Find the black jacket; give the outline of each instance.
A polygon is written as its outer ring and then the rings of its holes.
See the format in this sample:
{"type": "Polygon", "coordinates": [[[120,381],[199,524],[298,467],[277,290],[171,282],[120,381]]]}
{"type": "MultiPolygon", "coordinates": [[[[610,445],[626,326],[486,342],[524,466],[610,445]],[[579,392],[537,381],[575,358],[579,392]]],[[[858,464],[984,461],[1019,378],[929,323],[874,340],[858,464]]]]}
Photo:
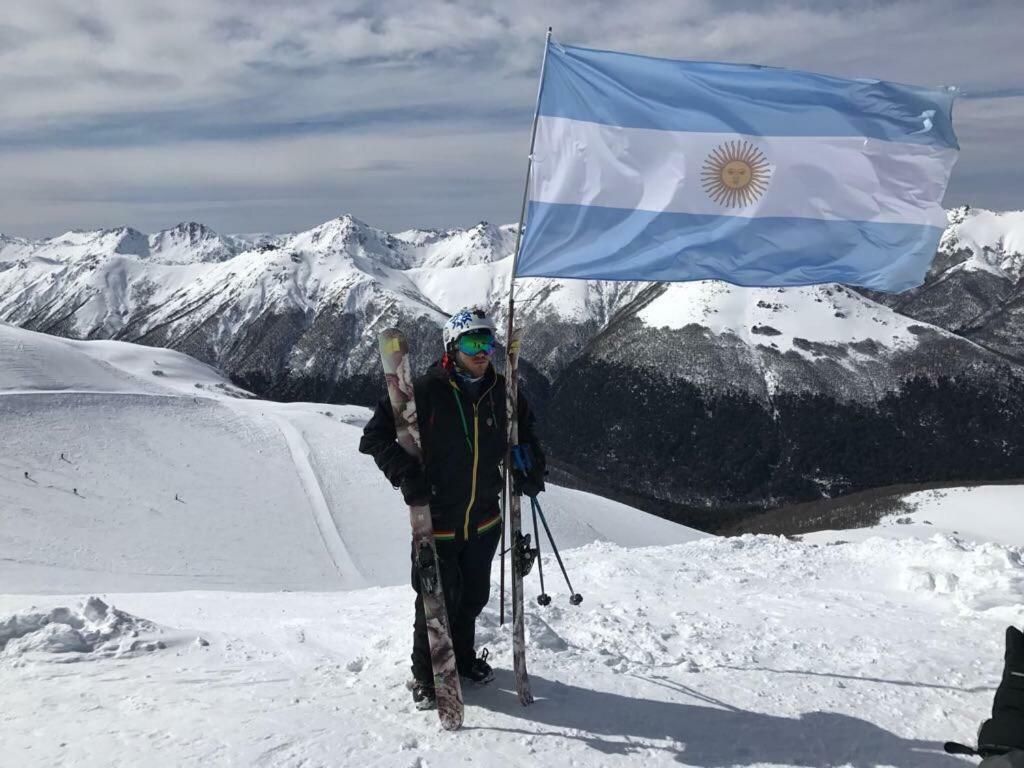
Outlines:
{"type": "MultiPolygon", "coordinates": [[[[414,392],[426,478],[431,487],[430,505],[435,535],[438,540],[461,540],[473,538],[500,523],[499,498],[502,488],[500,464],[506,454],[506,429],[505,378],[489,366],[475,403],[459,386],[457,378],[438,362],[414,381],[414,392]]],[[[370,455],[394,487],[398,487],[409,473],[420,471],[417,462],[398,445],[390,401],[386,396],[379,401],[375,413],[365,427],[359,447],[360,452],[370,455]]],[[[534,418],[521,392],[518,399],[519,443],[530,445],[534,461],[533,477],[543,479],[544,457],[533,429],[534,418]]]]}

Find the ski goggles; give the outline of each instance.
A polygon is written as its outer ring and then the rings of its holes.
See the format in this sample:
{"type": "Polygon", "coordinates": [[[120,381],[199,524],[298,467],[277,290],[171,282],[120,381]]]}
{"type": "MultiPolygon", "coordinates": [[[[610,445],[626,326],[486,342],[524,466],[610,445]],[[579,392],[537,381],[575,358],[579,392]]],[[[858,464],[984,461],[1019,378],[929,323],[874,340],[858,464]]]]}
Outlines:
{"type": "Polygon", "coordinates": [[[460,336],[458,340],[458,347],[460,351],[469,356],[474,356],[482,352],[489,357],[494,353],[496,341],[493,335],[488,331],[481,331],[479,332],[468,332],[460,336]]]}

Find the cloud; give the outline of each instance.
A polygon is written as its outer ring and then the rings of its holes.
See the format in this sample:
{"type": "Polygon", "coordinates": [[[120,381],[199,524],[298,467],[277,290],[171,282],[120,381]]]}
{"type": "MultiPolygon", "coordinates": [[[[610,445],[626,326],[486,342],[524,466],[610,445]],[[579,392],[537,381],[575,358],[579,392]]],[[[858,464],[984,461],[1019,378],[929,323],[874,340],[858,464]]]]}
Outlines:
{"type": "Polygon", "coordinates": [[[499,5],[478,0],[383,0],[363,3],[314,0],[96,0],[87,16],[78,2],[12,3],[0,28],[0,81],[5,119],[0,127],[0,230],[33,236],[76,227],[129,223],[148,229],[171,224],[184,208],[220,229],[296,228],[345,210],[384,227],[470,223],[481,218],[507,222],[516,216],[544,31],[551,24],[558,38],[575,44],[681,58],[743,61],[926,84],[955,84],[964,88],[956,118],[963,151],[950,188],[950,200],[984,200],[993,207],[1024,207],[1024,193],[1010,178],[1024,147],[1019,131],[1024,61],[1017,30],[1024,27],[1024,3],[899,0],[874,3],[746,0],[654,0],[640,5],[601,0],[556,4],[541,0],[499,5]],[[267,218],[272,201],[297,201],[306,189],[316,204],[282,203],[281,214],[267,218]]]}
{"type": "Polygon", "coordinates": [[[0,208],[32,228],[52,233],[66,229],[130,224],[150,231],[187,218],[212,222],[223,231],[288,231],[311,226],[345,211],[378,225],[383,219],[396,228],[445,224],[468,225],[487,217],[478,200],[488,197],[502,201],[497,213],[514,210],[522,184],[511,169],[520,168],[525,143],[519,131],[495,133],[476,131],[475,126],[447,123],[417,137],[400,130],[377,131],[372,135],[331,134],[275,138],[246,142],[201,141],[171,144],[156,152],[147,146],[25,150],[9,160],[0,179],[0,208]],[[61,227],[45,227],[54,219],[62,221],[61,227]]]}
{"type": "Polygon", "coordinates": [[[94,16],[82,14],[73,16],[73,22],[77,28],[79,30],[95,42],[101,44],[108,44],[113,42],[114,38],[112,29],[101,18],[94,16]]]}

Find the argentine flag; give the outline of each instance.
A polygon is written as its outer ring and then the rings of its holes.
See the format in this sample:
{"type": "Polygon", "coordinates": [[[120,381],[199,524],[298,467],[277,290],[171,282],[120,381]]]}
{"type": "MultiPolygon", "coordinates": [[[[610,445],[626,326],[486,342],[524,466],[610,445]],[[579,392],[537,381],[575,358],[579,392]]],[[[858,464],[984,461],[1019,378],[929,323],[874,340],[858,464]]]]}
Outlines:
{"type": "Polygon", "coordinates": [[[745,65],[675,61],[549,43],[541,85],[524,236],[514,275],[615,280],[684,281],[714,278],[745,286],[785,286],[837,282],[895,293],[922,283],[947,221],[941,202],[959,148],[952,126],[953,92],[871,80],[848,80],[797,71],[745,65]]]}

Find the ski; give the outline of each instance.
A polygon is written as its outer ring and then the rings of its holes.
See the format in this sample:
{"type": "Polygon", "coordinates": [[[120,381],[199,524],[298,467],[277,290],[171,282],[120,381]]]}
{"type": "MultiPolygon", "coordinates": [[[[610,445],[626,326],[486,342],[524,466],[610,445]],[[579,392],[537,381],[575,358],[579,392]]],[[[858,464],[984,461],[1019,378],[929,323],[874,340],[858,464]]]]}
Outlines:
{"type": "MultiPolygon", "coordinates": [[[[463,722],[464,706],[438,564],[429,505],[409,506],[414,551],[425,615],[439,719],[444,729],[453,730],[460,728],[463,722]]],[[[397,434],[397,441],[407,453],[423,461],[418,428],[409,354],[409,346],[404,334],[396,329],[387,329],[379,335],[378,342],[397,434]]]]}
{"type": "MultiPolygon", "coordinates": [[[[523,535],[521,528],[521,495],[513,489],[509,495],[509,525],[511,544],[513,635],[513,663],[517,694],[521,703],[526,706],[534,702],[526,665],[523,584],[523,578],[532,566],[534,550],[530,548],[529,534],[523,535]]],[[[517,327],[512,332],[508,345],[506,383],[509,451],[506,456],[506,462],[510,462],[513,448],[518,445],[517,391],[518,383],[518,362],[523,330],[517,327]]],[[[511,465],[507,474],[511,480],[511,465]]]]}

